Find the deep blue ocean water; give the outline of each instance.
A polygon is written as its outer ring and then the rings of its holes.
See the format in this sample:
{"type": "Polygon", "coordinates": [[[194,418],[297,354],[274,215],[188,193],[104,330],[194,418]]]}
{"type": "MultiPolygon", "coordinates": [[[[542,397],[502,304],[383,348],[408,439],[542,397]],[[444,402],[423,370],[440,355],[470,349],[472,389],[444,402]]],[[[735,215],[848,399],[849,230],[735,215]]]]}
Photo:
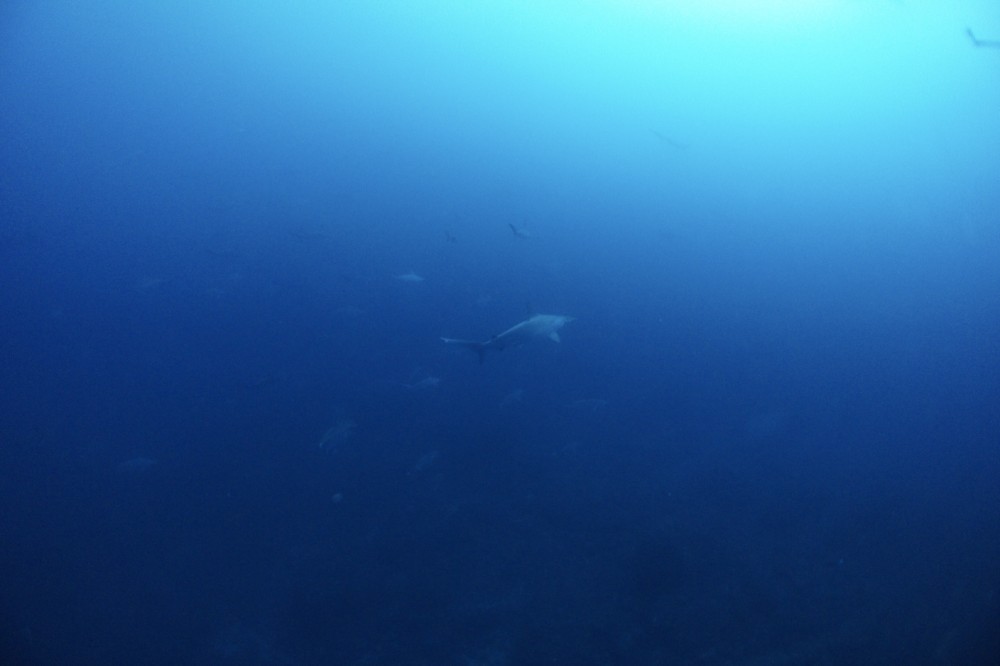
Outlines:
{"type": "Polygon", "coordinates": [[[587,665],[1000,664],[1000,7],[994,1],[821,0],[797,2],[419,1],[10,2],[0,12],[0,665],[587,665]],[[441,337],[486,341],[538,313],[573,317],[557,333],[478,355],[441,337]]]}

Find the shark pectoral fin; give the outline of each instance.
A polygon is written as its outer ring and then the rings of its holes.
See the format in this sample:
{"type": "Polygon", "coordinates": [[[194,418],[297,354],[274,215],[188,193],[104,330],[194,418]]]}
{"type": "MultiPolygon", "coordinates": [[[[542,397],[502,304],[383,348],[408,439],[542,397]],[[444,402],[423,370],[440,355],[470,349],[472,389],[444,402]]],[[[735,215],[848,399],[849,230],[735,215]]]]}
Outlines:
{"type": "Polygon", "coordinates": [[[561,342],[561,338],[555,330],[548,335],[549,339],[553,341],[558,343],[561,342]]]}

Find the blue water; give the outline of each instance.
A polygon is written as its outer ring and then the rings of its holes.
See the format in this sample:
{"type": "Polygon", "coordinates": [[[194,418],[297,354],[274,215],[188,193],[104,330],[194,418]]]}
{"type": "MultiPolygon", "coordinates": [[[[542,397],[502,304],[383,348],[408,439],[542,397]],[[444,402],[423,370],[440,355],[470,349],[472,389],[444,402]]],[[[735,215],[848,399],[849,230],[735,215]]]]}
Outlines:
{"type": "Polygon", "coordinates": [[[1000,11],[994,1],[536,2],[32,2],[13,0],[0,7],[0,657],[2,665],[583,665],[1000,664],[1000,44],[1000,11]],[[439,338],[487,340],[537,313],[573,316],[557,333],[478,357],[439,338]]]}

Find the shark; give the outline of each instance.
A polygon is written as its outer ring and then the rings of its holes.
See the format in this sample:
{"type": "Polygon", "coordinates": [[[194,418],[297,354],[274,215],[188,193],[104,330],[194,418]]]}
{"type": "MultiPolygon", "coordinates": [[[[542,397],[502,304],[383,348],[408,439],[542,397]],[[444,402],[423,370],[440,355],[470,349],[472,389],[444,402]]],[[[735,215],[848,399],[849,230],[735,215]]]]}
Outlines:
{"type": "Polygon", "coordinates": [[[1000,40],[986,40],[976,37],[971,28],[967,28],[966,33],[975,47],[1000,48],[1000,40]]]}
{"type": "Polygon", "coordinates": [[[545,337],[555,342],[561,342],[558,330],[575,318],[559,315],[537,314],[482,342],[442,337],[442,341],[447,344],[461,346],[478,353],[480,364],[484,361],[486,352],[490,350],[502,350],[508,347],[514,347],[522,345],[536,338],[545,337]]]}
{"type": "Polygon", "coordinates": [[[511,229],[515,237],[527,240],[532,237],[530,233],[522,227],[518,227],[511,223],[508,223],[509,228],[511,229]]]}

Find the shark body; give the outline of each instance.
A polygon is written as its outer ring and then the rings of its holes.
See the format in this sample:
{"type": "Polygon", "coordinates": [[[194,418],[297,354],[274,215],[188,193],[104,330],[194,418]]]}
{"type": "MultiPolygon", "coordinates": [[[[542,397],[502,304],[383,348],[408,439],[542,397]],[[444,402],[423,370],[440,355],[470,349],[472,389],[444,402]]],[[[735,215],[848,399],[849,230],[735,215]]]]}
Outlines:
{"type": "Polygon", "coordinates": [[[507,223],[512,232],[515,237],[527,240],[532,237],[530,233],[522,227],[518,227],[511,223],[507,223]]]}
{"type": "Polygon", "coordinates": [[[481,364],[484,360],[486,352],[490,350],[502,350],[508,347],[520,346],[538,337],[546,337],[555,342],[560,342],[558,331],[567,323],[573,320],[572,316],[539,314],[531,317],[498,334],[483,342],[447,338],[441,337],[442,341],[447,344],[462,346],[476,352],[481,364]]]}
{"type": "Polygon", "coordinates": [[[1000,40],[986,40],[977,38],[970,28],[966,28],[966,33],[975,47],[1000,48],[1000,40]]]}

